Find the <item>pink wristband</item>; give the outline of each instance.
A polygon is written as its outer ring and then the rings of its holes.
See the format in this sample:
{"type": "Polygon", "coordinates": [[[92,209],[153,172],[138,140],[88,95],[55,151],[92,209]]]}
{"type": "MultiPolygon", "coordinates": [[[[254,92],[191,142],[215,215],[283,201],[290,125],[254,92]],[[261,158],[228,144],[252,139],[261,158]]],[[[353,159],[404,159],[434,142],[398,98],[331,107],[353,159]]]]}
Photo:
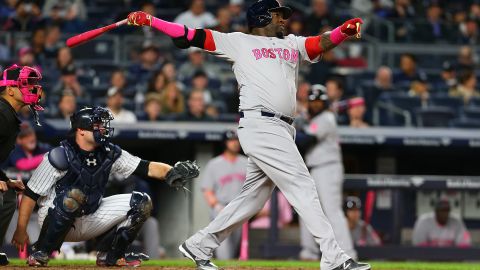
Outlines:
{"type": "MultiPolygon", "coordinates": [[[[152,27],[153,27],[169,36],[173,38],[177,38],[183,36],[185,32],[185,30],[184,25],[176,23],[174,23],[162,20],[155,17],[152,17],[152,27]]],[[[190,42],[193,38],[195,33],[195,29],[188,28],[188,31],[187,38],[190,42]]]]}
{"type": "Polygon", "coordinates": [[[348,36],[341,32],[341,26],[340,26],[336,28],[330,33],[330,38],[333,44],[337,45],[344,41],[348,36]]]}

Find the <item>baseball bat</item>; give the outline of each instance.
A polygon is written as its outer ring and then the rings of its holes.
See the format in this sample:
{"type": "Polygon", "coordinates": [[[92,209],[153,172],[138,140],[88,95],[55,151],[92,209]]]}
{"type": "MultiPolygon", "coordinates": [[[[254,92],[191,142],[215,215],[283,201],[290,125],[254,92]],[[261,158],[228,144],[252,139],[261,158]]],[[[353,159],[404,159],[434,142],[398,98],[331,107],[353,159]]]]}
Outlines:
{"type": "Polygon", "coordinates": [[[67,38],[66,45],[71,48],[72,48],[93,39],[102,34],[118,27],[127,23],[127,19],[125,19],[115,23],[102,27],[85,32],[72,37],[68,39],[67,38]]]}

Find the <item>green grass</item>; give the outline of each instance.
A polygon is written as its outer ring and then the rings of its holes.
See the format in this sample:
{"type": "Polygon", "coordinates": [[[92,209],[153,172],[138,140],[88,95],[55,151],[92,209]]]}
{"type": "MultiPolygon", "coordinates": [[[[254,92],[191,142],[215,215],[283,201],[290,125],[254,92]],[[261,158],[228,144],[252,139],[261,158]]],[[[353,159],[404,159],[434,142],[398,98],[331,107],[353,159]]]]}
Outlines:
{"type": "MultiPolygon", "coordinates": [[[[446,263],[414,262],[384,262],[372,261],[371,264],[373,270],[480,270],[480,263],[454,263],[450,262],[446,263]]],[[[215,261],[219,266],[231,268],[244,267],[263,267],[301,269],[318,269],[319,262],[284,261],[261,261],[215,261]]],[[[194,269],[191,261],[187,260],[153,260],[142,263],[142,265],[149,266],[182,267],[191,267],[194,269]]],[[[62,260],[51,260],[48,266],[69,266],[94,265],[95,261],[75,260],[70,261],[62,260]]],[[[24,266],[26,261],[13,258],[11,266],[24,266]]]]}

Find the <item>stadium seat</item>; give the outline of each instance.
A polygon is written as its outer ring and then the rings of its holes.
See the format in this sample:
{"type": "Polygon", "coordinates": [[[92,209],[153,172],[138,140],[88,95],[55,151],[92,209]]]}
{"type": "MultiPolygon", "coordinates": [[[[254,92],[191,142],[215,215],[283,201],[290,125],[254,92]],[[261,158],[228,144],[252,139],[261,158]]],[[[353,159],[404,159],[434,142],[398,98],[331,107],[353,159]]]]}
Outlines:
{"type": "Polygon", "coordinates": [[[469,119],[480,120],[480,107],[475,107],[471,106],[469,107],[464,107],[462,110],[462,116],[465,118],[469,119]]]}
{"type": "Polygon", "coordinates": [[[417,126],[422,127],[448,127],[455,116],[455,113],[453,109],[448,107],[442,107],[428,106],[430,107],[419,108],[415,109],[415,113],[417,121],[417,126]]]}
{"type": "Polygon", "coordinates": [[[474,119],[460,118],[458,118],[451,121],[451,127],[458,128],[472,128],[470,129],[476,128],[480,128],[480,120],[474,119]]]}
{"type": "Polygon", "coordinates": [[[432,105],[436,106],[440,106],[452,108],[455,112],[459,112],[460,110],[464,105],[463,100],[460,98],[456,97],[452,97],[445,94],[436,94],[438,95],[433,95],[430,99],[432,105]]]}

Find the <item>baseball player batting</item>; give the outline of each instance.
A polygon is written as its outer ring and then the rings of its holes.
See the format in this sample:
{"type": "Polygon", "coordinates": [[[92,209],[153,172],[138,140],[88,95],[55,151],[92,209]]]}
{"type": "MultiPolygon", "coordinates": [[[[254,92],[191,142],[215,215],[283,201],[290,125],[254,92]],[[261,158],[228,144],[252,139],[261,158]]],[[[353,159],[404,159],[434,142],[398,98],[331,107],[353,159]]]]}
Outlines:
{"type": "Polygon", "coordinates": [[[359,35],[362,20],[358,18],[349,20],[332,31],[318,36],[306,37],[286,36],[286,23],[292,12],[290,8],[280,5],[276,0],[262,0],[254,3],[247,11],[247,17],[250,33],[222,33],[205,29],[191,29],[186,26],[161,20],[143,12],[134,12],[128,15],[128,24],[138,26],[149,26],[159,30],[172,38],[175,45],[180,48],[199,47],[231,62],[239,86],[240,96],[240,117],[238,134],[241,145],[248,158],[246,181],[240,194],[224,208],[210,224],[185,241],[179,248],[182,253],[196,263],[197,269],[210,270],[219,269],[210,260],[214,251],[226,237],[259,211],[271,195],[272,191],[276,184],[299,214],[319,245],[322,253],[321,266],[322,270],[341,269],[370,270],[369,264],[355,262],[339,247],[330,224],[322,209],[314,182],[294,142],[295,130],[292,125],[296,102],[296,86],[300,61],[317,62],[323,52],[332,49],[350,36],[359,35]]]}
{"type": "Polygon", "coordinates": [[[59,249],[64,241],[77,242],[99,237],[97,260],[97,266],[138,266],[149,256],[134,253],[126,254],[126,250],[136,237],[143,224],[149,216],[153,206],[150,198],[146,193],[134,192],[130,194],[122,194],[103,198],[109,176],[113,173],[127,177],[133,174],[143,178],[149,177],[165,181],[172,187],[183,188],[188,181],[198,176],[199,170],[196,164],[189,161],[177,162],[173,167],[167,164],[143,160],[123,150],[109,141],[114,132],[109,123],[114,118],[108,110],[100,107],[82,109],[71,116],[71,128],[67,139],[61,142],[59,147],[52,149],[45,157],[30,179],[20,206],[17,227],[11,243],[21,250],[29,240],[26,228],[32,211],[37,202],[39,206],[38,214],[41,231],[38,240],[33,247],[33,252],[28,258],[27,263],[31,266],[47,266],[51,252],[59,249]]]}
{"type": "MultiPolygon", "coordinates": [[[[315,182],[319,198],[323,209],[332,226],[336,238],[340,246],[347,254],[353,258],[357,257],[356,253],[345,216],[342,210],[342,190],[344,178],[344,174],[335,114],[329,110],[327,91],[325,86],[319,84],[312,85],[308,95],[308,110],[311,121],[304,131],[312,138],[315,143],[307,150],[305,157],[305,161],[315,182]]],[[[314,238],[309,232],[303,219],[300,219],[301,247],[300,258],[305,260],[316,259],[319,257],[319,250],[314,238]]]]}

